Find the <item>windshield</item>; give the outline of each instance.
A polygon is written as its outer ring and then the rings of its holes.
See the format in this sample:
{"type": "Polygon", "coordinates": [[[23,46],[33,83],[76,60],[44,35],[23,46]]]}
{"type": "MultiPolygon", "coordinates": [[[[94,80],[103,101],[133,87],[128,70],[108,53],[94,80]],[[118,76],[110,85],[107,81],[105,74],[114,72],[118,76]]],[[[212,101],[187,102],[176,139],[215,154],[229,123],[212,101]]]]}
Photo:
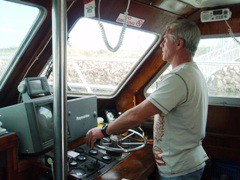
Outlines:
{"type": "MultiPolygon", "coordinates": [[[[112,52],[108,50],[104,43],[98,21],[90,18],[81,18],[76,23],[68,35],[67,54],[67,76],[68,94],[93,94],[103,96],[113,95],[121,86],[139,63],[143,60],[146,55],[156,43],[159,38],[156,34],[146,32],[136,29],[127,28],[125,34],[122,45],[117,52],[112,52]]],[[[113,47],[117,44],[119,36],[121,32],[122,26],[106,22],[103,22],[106,34],[111,46],[113,47]]],[[[51,75],[48,83],[52,83],[53,79],[51,75]]],[[[45,70],[42,76],[47,71],[45,70]]]]}
{"type": "Polygon", "coordinates": [[[1,23],[0,30],[0,76],[1,88],[2,86],[3,78],[7,79],[7,73],[9,74],[14,64],[18,59],[24,48],[31,37],[29,36],[33,30],[36,29],[37,26],[41,22],[36,20],[40,18],[40,12],[41,12],[39,8],[23,4],[7,1],[0,1],[0,25],[1,23]]]}

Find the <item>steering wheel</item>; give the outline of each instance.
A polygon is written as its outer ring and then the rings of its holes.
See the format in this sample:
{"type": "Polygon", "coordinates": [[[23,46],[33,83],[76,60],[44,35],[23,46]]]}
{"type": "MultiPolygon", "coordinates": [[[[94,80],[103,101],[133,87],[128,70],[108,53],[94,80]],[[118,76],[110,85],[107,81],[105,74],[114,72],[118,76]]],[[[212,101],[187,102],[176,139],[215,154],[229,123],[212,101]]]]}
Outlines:
{"type": "Polygon", "coordinates": [[[129,129],[128,131],[122,134],[118,135],[111,135],[110,137],[106,138],[104,138],[97,143],[95,144],[98,148],[111,152],[121,153],[125,153],[135,151],[140,149],[144,147],[145,146],[147,141],[145,137],[144,138],[144,133],[141,129],[142,133],[142,134],[133,129],[129,129]]]}

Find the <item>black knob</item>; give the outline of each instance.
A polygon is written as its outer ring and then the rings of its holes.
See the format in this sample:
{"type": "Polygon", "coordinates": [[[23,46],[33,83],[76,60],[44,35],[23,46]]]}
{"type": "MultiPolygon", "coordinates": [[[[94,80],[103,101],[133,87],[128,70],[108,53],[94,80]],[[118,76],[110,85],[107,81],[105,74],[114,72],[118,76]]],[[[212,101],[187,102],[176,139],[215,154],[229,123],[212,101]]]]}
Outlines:
{"type": "Polygon", "coordinates": [[[98,154],[98,150],[94,149],[92,149],[88,152],[92,155],[97,155],[98,154]]]}
{"type": "Polygon", "coordinates": [[[68,164],[71,166],[76,166],[78,164],[77,161],[73,160],[68,164]]]}
{"type": "Polygon", "coordinates": [[[77,160],[82,161],[86,161],[87,157],[83,155],[79,155],[78,157],[77,155],[77,160]]]}
{"type": "Polygon", "coordinates": [[[111,156],[107,155],[103,155],[102,158],[102,159],[106,161],[110,161],[112,159],[111,156]]]}

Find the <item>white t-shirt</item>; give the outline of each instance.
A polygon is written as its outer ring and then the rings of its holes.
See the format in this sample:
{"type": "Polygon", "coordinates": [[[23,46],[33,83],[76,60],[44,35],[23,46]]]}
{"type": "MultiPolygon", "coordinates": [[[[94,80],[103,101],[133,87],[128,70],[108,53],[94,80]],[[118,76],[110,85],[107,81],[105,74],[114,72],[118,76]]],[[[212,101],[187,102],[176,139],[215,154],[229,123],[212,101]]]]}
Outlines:
{"type": "Polygon", "coordinates": [[[205,162],[208,158],[202,146],[202,140],[205,136],[206,123],[207,119],[208,101],[208,96],[206,82],[201,72],[194,62],[191,62],[182,64],[175,68],[167,75],[164,78],[160,83],[160,87],[147,98],[149,101],[162,111],[162,115],[155,116],[154,125],[154,143],[153,150],[158,168],[161,176],[170,177],[183,175],[199,169],[205,166],[205,162]]]}

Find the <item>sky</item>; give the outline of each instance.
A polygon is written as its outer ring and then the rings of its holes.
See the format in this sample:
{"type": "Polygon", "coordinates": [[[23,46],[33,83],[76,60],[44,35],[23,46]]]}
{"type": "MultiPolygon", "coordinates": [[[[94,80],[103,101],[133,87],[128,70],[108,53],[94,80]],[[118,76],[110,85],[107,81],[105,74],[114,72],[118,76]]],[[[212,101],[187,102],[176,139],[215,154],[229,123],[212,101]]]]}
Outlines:
{"type": "Polygon", "coordinates": [[[33,7],[21,4],[13,3],[14,2],[0,0],[0,25],[1,23],[0,30],[0,48],[10,47],[14,46],[18,46],[24,39],[25,36],[32,25],[37,16],[38,16],[39,12],[38,8],[33,7]]]}
{"type": "MultiPolygon", "coordinates": [[[[40,12],[38,8],[8,1],[0,0],[0,48],[18,47],[24,39],[27,34],[34,23],[40,12]]],[[[69,43],[74,46],[83,49],[98,49],[104,47],[104,43],[99,25],[98,26],[98,21],[87,18],[83,18],[76,23],[76,27],[71,31],[69,35],[70,39],[69,43]]],[[[155,37],[153,34],[127,28],[124,38],[123,44],[127,49],[130,45],[132,47],[141,48],[145,49],[147,44],[151,44],[151,43],[155,37]]],[[[115,47],[118,42],[122,28],[122,23],[120,26],[112,25],[109,23],[103,23],[107,38],[111,47],[115,47]]]]}
{"type": "MultiPolygon", "coordinates": [[[[101,49],[104,45],[105,47],[102,35],[98,22],[98,20],[95,20],[87,18],[81,18],[76,24],[74,28],[70,31],[69,36],[70,40],[70,44],[76,47],[84,49],[101,49]]],[[[125,34],[124,33],[123,45],[127,48],[129,47],[144,48],[144,49],[149,46],[156,36],[151,33],[149,33],[138,30],[127,28],[125,34]]],[[[122,24],[119,26],[113,24],[101,22],[103,25],[107,38],[111,47],[115,47],[117,45],[122,29],[122,24]]]]}

